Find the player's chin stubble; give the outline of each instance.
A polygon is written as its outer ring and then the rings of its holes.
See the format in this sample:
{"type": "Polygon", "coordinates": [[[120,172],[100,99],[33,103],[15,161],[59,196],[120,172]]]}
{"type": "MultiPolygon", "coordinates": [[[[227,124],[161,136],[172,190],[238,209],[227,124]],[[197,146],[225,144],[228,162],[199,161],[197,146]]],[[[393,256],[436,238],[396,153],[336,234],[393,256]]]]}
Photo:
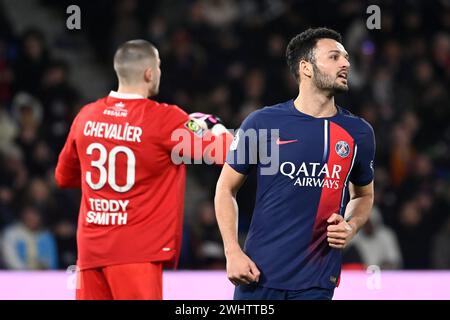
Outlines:
{"type": "Polygon", "coordinates": [[[318,89],[325,90],[329,90],[333,92],[333,94],[344,92],[348,91],[348,86],[343,84],[338,83],[338,78],[333,77],[321,71],[320,70],[314,63],[313,65],[314,75],[312,79],[315,85],[318,89]]]}

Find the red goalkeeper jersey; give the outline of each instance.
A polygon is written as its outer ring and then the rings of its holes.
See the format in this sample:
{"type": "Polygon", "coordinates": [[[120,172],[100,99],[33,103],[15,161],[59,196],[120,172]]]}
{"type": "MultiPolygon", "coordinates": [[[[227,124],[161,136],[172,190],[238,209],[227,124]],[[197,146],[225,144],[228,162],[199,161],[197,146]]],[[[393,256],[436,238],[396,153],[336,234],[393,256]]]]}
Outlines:
{"type": "MultiPolygon", "coordinates": [[[[134,95],[112,92],[109,96],[87,105],[82,109],[74,120],[65,145],[60,154],[55,172],[55,180],[60,187],[82,187],[82,196],[78,222],[77,240],[78,250],[78,265],[81,270],[109,265],[153,261],[164,261],[167,266],[175,266],[179,256],[182,233],[184,190],[185,192],[185,164],[174,163],[171,157],[172,151],[181,140],[180,136],[189,137],[192,148],[182,149],[181,155],[194,158],[195,146],[200,146],[200,151],[195,155],[201,157],[204,151],[219,139],[196,125],[183,110],[176,106],[157,102],[134,95]],[[174,135],[177,128],[182,134],[174,135]]],[[[216,153],[215,162],[224,163],[227,147],[231,141],[227,134],[223,134],[222,149],[216,153]]]]}

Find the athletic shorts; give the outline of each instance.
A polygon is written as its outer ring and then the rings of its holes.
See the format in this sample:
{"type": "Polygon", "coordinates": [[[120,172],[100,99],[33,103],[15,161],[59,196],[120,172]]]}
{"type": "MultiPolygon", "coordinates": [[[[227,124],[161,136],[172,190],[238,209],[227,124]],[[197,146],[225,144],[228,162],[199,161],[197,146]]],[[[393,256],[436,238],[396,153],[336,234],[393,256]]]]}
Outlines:
{"type": "Polygon", "coordinates": [[[235,288],[234,296],[234,300],[331,300],[334,293],[334,289],[328,289],[315,287],[313,288],[298,290],[285,290],[269,288],[263,287],[253,283],[248,285],[240,285],[235,288]]]}
{"type": "Polygon", "coordinates": [[[79,279],[77,284],[76,295],[76,300],[162,300],[162,263],[158,262],[147,262],[145,263],[138,263],[115,265],[97,268],[82,270],[78,273],[79,279]]]}

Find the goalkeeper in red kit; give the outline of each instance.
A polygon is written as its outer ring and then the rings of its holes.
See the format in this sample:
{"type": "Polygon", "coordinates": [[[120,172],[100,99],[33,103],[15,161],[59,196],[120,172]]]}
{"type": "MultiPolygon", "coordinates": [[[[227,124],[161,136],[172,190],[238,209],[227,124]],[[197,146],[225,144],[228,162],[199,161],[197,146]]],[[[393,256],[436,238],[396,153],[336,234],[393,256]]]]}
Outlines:
{"type": "Polygon", "coordinates": [[[185,184],[185,161],[179,161],[179,156],[183,159],[206,160],[210,163],[223,164],[232,136],[215,116],[196,113],[190,116],[177,106],[157,102],[148,98],[158,93],[161,72],[158,50],[146,40],[131,40],[120,46],[114,56],[114,66],[119,82],[118,92],[112,91],[109,95],[83,107],[74,120],[64,147],[60,154],[55,172],[55,179],[58,187],[81,187],[82,195],[79,215],[77,237],[79,278],[76,299],[162,299],[162,267],[175,267],[178,260],[182,235],[183,207],[185,184]]]}

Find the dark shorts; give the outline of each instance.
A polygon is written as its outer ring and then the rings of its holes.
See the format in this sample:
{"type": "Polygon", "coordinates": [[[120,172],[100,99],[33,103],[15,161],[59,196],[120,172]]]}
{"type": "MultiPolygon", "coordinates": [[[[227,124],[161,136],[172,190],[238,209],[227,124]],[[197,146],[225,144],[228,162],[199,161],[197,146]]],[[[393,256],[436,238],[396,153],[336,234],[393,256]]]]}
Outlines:
{"type": "Polygon", "coordinates": [[[235,288],[234,296],[234,300],[331,300],[334,293],[334,289],[328,289],[315,287],[315,288],[304,289],[300,290],[284,290],[268,288],[260,286],[256,284],[250,284],[248,285],[240,285],[235,288]]]}

